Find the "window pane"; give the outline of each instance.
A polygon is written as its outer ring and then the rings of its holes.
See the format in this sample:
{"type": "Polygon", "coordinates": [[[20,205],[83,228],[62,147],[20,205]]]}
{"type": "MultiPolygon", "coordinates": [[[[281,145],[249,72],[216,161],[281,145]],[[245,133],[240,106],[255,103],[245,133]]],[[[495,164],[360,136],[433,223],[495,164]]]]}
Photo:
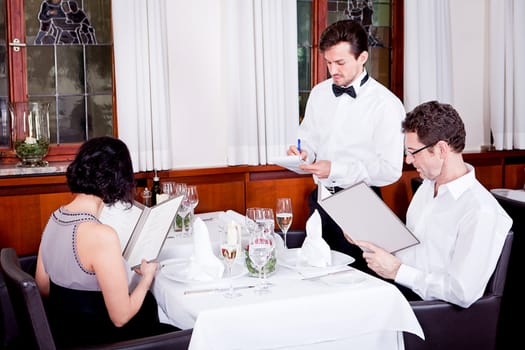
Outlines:
{"type": "Polygon", "coordinates": [[[26,51],[27,55],[26,58],[27,66],[28,92],[29,96],[50,95],[54,95],[55,91],[55,55],[53,46],[27,46],[26,51]]]}
{"type": "Polygon", "coordinates": [[[312,0],[297,0],[298,30],[298,61],[299,83],[299,103],[300,119],[304,114],[305,107],[311,86],[311,74],[312,60],[311,62],[312,35],[311,31],[312,25],[312,0]]]}
{"type": "Polygon", "coordinates": [[[112,96],[113,95],[99,95],[97,96],[93,96],[88,98],[88,116],[89,120],[88,124],[94,126],[89,132],[89,137],[102,136],[111,134],[113,130],[112,96]]]}
{"type": "Polygon", "coordinates": [[[58,95],[79,94],[83,94],[85,89],[84,56],[83,46],[79,45],[56,45],[56,58],[58,70],[57,77],[57,91],[58,95]]]}
{"type": "Polygon", "coordinates": [[[93,28],[94,28],[97,42],[99,44],[112,44],[111,29],[111,2],[107,0],[83,0],[84,10],[90,21],[93,28]]]}
{"type": "Polygon", "coordinates": [[[67,97],[59,97],[58,102],[58,108],[57,119],[58,123],[57,134],[57,143],[75,143],[82,142],[87,139],[86,136],[87,129],[86,122],[86,113],[84,100],[84,96],[69,96],[67,97]]]}
{"type": "Polygon", "coordinates": [[[112,67],[106,63],[112,60],[111,46],[102,46],[98,45],[96,46],[86,46],[86,57],[87,79],[87,91],[90,93],[107,93],[111,94],[112,90],[112,67]]]}

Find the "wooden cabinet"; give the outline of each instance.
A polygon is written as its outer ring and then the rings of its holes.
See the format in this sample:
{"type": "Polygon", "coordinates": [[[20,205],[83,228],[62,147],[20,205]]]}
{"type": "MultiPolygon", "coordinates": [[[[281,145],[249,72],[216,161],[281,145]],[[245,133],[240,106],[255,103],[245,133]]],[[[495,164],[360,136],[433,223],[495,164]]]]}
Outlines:
{"type": "MultiPolygon", "coordinates": [[[[234,166],[216,168],[160,171],[160,181],[174,181],[197,185],[200,199],[196,212],[221,211],[231,209],[243,214],[247,207],[261,206],[274,208],[277,197],[283,196],[291,197],[294,211],[292,230],[304,229],[308,214],[308,194],[316,188],[310,175],[299,175],[277,166],[234,166]]],[[[42,176],[20,176],[0,177],[0,247],[13,246],[20,256],[37,252],[41,234],[51,213],[58,207],[70,201],[73,197],[67,188],[65,176],[61,174],[42,176]]],[[[525,151],[503,151],[471,154],[465,154],[465,160],[476,168],[476,174],[481,183],[489,189],[496,188],[522,188],[525,177],[525,151]]],[[[399,181],[381,189],[385,203],[404,221],[407,208],[412,197],[411,178],[419,176],[412,166],[406,166],[399,181]]],[[[145,186],[151,188],[153,174],[149,173],[135,173],[137,181],[137,199],[140,199],[140,193],[145,186]]]]}

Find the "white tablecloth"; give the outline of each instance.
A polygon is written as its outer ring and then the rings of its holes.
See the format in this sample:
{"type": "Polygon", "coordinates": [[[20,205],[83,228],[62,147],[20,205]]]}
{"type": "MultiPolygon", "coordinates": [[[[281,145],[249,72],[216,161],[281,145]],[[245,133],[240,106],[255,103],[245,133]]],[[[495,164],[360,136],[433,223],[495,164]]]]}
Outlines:
{"type": "MultiPolygon", "coordinates": [[[[201,283],[186,284],[172,280],[160,270],[154,282],[152,289],[166,321],[182,329],[193,328],[190,350],[233,349],[380,349],[404,349],[402,331],[411,332],[423,338],[423,332],[409,304],[395,286],[357,270],[345,273],[355,277],[351,283],[333,285],[322,280],[303,280],[298,272],[278,265],[276,272],[268,278],[272,285],[270,294],[256,295],[252,289],[239,290],[242,296],[234,299],[226,298],[219,292],[184,295],[184,290],[212,287],[228,287],[228,279],[212,283],[201,283]]],[[[257,279],[246,275],[234,279],[234,286],[252,285],[257,283],[257,279]]],[[[175,249],[168,247],[162,258],[171,258],[175,249]]]]}
{"type": "Polygon", "coordinates": [[[525,191],[521,189],[512,189],[499,188],[495,189],[492,189],[491,192],[517,201],[525,202],[525,191]]]}

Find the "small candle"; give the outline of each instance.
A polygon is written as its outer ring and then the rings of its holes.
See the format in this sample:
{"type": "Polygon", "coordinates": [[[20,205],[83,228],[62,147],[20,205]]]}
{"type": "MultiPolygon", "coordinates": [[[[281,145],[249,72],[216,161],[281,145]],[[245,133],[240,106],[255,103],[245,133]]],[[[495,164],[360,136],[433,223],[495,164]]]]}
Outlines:
{"type": "Polygon", "coordinates": [[[37,142],[35,138],[28,136],[25,139],[25,143],[28,144],[36,144],[36,142],[37,142]]]}

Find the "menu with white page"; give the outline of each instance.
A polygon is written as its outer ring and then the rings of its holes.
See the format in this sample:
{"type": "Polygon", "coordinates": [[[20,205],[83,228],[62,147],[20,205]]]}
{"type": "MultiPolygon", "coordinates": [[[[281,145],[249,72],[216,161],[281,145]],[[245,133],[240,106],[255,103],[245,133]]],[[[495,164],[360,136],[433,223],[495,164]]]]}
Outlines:
{"type": "Polygon", "coordinates": [[[103,223],[113,227],[116,230],[121,242],[122,253],[131,268],[139,266],[143,258],[149,261],[155,260],[158,256],[167,236],[172,223],[182,200],[183,196],[179,196],[162,202],[152,207],[147,207],[140,203],[135,201],[133,205],[129,208],[119,204],[109,207],[104,207],[99,220],[103,223]]]}
{"type": "Polygon", "coordinates": [[[414,245],[419,244],[419,241],[398,217],[374,191],[365,183],[361,182],[356,185],[345,189],[332,195],[325,195],[330,193],[320,185],[318,201],[322,207],[340,227],[344,233],[348,235],[355,240],[359,240],[368,241],[392,253],[414,245]]]}

